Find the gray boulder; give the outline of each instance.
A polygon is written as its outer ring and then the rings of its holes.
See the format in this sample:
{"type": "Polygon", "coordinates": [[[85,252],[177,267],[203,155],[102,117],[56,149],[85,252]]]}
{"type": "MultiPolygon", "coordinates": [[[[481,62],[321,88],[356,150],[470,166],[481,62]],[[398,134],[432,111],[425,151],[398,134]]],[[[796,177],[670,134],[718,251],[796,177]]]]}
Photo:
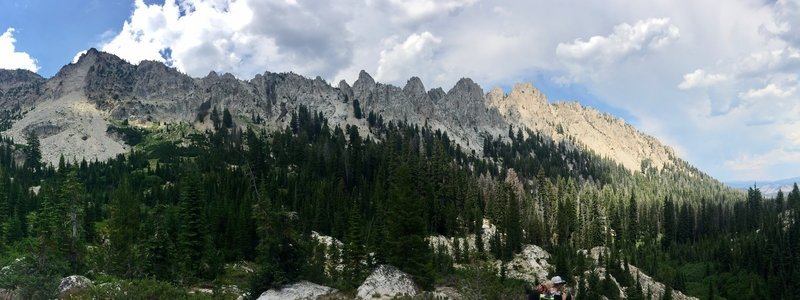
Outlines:
{"type": "Polygon", "coordinates": [[[83,276],[77,275],[74,275],[63,278],[61,281],[58,288],[58,294],[60,299],[71,294],[76,293],[89,288],[93,287],[93,282],[89,279],[83,276]]]}
{"type": "Polygon", "coordinates": [[[419,289],[412,279],[410,275],[401,271],[394,266],[386,265],[379,265],[357,290],[357,299],[391,299],[402,295],[413,297],[419,293],[419,289]]]}
{"type": "Polygon", "coordinates": [[[320,285],[306,281],[301,281],[296,283],[284,286],[279,289],[273,289],[266,291],[259,296],[258,300],[311,300],[315,299],[338,292],[337,290],[330,287],[320,285]]]}

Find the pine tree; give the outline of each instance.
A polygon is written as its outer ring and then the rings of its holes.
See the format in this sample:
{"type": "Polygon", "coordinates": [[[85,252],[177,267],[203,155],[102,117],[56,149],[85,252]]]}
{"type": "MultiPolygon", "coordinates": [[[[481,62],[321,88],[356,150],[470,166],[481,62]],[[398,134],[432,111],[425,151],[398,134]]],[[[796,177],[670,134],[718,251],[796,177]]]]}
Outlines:
{"type": "Polygon", "coordinates": [[[180,253],[183,257],[182,262],[182,266],[188,276],[194,278],[198,278],[204,274],[204,254],[207,252],[208,240],[206,220],[204,210],[206,206],[205,201],[205,197],[201,184],[199,171],[193,163],[189,163],[184,170],[183,179],[181,182],[181,195],[179,204],[180,208],[181,226],[178,237],[180,253]]]}
{"type": "Polygon", "coordinates": [[[226,128],[232,128],[233,126],[233,121],[232,116],[228,108],[224,108],[223,112],[223,116],[222,123],[225,129],[226,128]]]}
{"type": "Polygon", "coordinates": [[[78,180],[76,171],[72,170],[67,172],[61,181],[58,192],[59,203],[64,214],[62,226],[65,226],[66,240],[62,245],[66,250],[67,257],[69,258],[71,271],[77,273],[83,265],[83,255],[85,251],[84,242],[84,219],[85,215],[84,206],[84,189],[82,185],[78,180]]]}
{"type": "Polygon", "coordinates": [[[521,251],[522,239],[522,229],[520,219],[520,209],[517,197],[509,186],[504,187],[507,193],[508,204],[504,219],[505,223],[506,239],[506,251],[504,257],[507,259],[511,259],[514,253],[521,251]]]}
{"type": "Polygon", "coordinates": [[[7,192],[8,187],[5,175],[2,169],[0,169],[0,248],[2,245],[2,229],[3,223],[11,217],[11,203],[9,203],[8,190],[7,192]]]}
{"type": "Polygon", "coordinates": [[[253,208],[259,240],[256,261],[259,265],[258,270],[250,277],[250,298],[255,298],[265,290],[293,282],[306,272],[305,268],[308,257],[304,243],[297,231],[297,214],[285,211],[279,204],[273,204],[271,200],[266,193],[259,193],[261,197],[253,208]]]}
{"type": "Polygon", "coordinates": [[[388,230],[387,242],[390,249],[386,259],[389,263],[414,276],[416,282],[426,288],[432,284],[432,252],[424,238],[426,235],[422,204],[412,193],[413,187],[409,163],[398,160],[392,176],[389,195],[389,201],[390,208],[387,216],[388,230]]]}
{"type": "Polygon", "coordinates": [[[116,271],[124,277],[129,278],[133,277],[139,268],[137,266],[140,261],[138,253],[138,236],[140,229],[140,214],[139,207],[140,203],[137,194],[133,192],[127,179],[123,179],[123,182],[113,194],[111,206],[111,215],[108,221],[109,225],[109,236],[111,241],[111,245],[113,262],[117,264],[116,271]]]}
{"type": "Polygon", "coordinates": [[[787,198],[788,206],[795,209],[800,209],[800,190],[797,183],[794,183],[791,192],[789,193],[787,198]]]}
{"type": "Polygon", "coordinates": [[[645,295],[643,294],[642,289],[641,282],[638,280],[636,280],[636,285],[634,286],[628,287],[626,290],[627,299],[630,300],[643,300],[645,299],[645,295]]]}
{"type": "Polygon", "coordinates": [[[213,126],[215,130],[219,130],[221,127],[221,120],[216,106],[214,106],[211,113],[210,118],[212,122],[213,126]]]}
{"type": "Polygon", "coordinates": [[[39,173],[41,168],[41,162],[42,156],[40,148],[40,142],[38,136],[33,133],[29,133],[26,137],[28,144],[25,150],[26,158],[25,163],[25,167],[30,170],[34,173],[39,173]]]}
{"type": "Polygon", "coordinates": [[[179,254],[177,253],[173,236],[170,234],[166,220],[167,208],[165,205],[157,205],[148,217],[152,224],[152,228],[146,241],[145,248],[146,258],[143,264],[148,273],[157,279],[164,280],[173,280],[176,275],[176,258],[179,254]]]}
{"type": "Polygon", "coordinates": [[[664,203],[662,225],[663,230],[662,245],[664,249],[669,248],[674,240],[676,235],[675,224],[675,208],[671,198],[667,197],[664,203]]]}
{"type": "Polygon", "coordinates": [[[345,285],[351,288],[357,287],[365,278],[365,269],[366,255],[364,247],[364,241],[362,232],[363,228],[361,222],[361,215],[358,210],[358,207],[354,205],[351,210],[344,252],[345,268],[344,272],[345,276],[345,285]]]}
{"type": "Polygon", "coordinates": [[[672,287],[668,286],[667,286],[665,290],[665,291],[661,297],[661,300],[672,300],[673,298],[672,293],[673,295],[673,291],[672,287]]]}
{"type": "Polygon", "coordinates": [[[356,119],[361,119],[362,117],[362,112],[358,98],[353,101],[353,105],[354,115],[356,119]]]}
{"type": "Polygon", "coordinates": [[[638,215],[637,200],[635,194],[636,193],[632,193],[630,200],[629,199],[627,226],[625,231],[627,238],[628,243],[632,246],[636,245],[636,242],[638,238],[639,224],[638,219],[638,215]]]}

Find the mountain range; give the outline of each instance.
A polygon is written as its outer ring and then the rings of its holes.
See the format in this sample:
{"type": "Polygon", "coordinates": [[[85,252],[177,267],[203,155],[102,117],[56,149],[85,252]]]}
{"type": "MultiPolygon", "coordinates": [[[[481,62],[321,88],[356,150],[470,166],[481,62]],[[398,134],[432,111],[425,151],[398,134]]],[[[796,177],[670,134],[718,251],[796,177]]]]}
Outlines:
{"type": "MultiPolygon", "coordinates": [[[[342,80],[335,86],[318,77],[311,79],[292,73],[265,73],[248,80],[240,80],[229,74],[220,75],[213,72],[202,78],[192,78],[159,62],[145,61],[137,65],[129,63],[115,55],[90,49],[75,62],[64,66],[54,77],[46,79],[32,72],[21,70],[0,70],[0,107],[4,108],[5,122],[11,124],[5,134],[18,142],[24,142],[27,135],[33,133],[40,137],[44,162],[56,164],[61,155],[68,159],[103,160],[128,151],[131,147],[106,129],[114,122],[126,121],[134,126],[156,129],[177,123],[187,123],[200,130],[208,128],[210,113],[213,109],[228,109],[238,124],[248,124],[259,118],[267,128],[280,129],[288,125],[292,112],[302,104],[321,113],[335,126],[366,125],[367,119],[356,117],[353,104],[357,101],[363,113],[373,112],[388,120],[402,120],[443,130],[463,148],[481,154],[483,140],[488,136],[505,138],[510,127],[529,129],[556,142],[565,141],[569,144],[613,160],[630,171],[657,170],[667,167],[686,171],[691,175],[706,176],[675,155],[674,150],[612,115],[572,102],[549,102],[545,95],[530,84],[517,84],[507,93],[498,87],[487,91],[469,78],[462,78],[448,91],[438,88],[426,90],[420,78],[412,76],[403,88],[377,82],[363,70],[352,85],[342,80]]],[[[362,134],[370,135],[365,126],[359,126],[362,134]]]]}
{"type": "Polygon", "coordinates": [[[762,194],[766,196],[775,196],[780,190],[785,194],[792,190],[795,183],[800,182],[800,177],[792,177],[794,178],[789,178],[771,181],[735,181],[725,182],[729,186],[737,189],[746,190],[752,187],[758,187],[762,194]]]}

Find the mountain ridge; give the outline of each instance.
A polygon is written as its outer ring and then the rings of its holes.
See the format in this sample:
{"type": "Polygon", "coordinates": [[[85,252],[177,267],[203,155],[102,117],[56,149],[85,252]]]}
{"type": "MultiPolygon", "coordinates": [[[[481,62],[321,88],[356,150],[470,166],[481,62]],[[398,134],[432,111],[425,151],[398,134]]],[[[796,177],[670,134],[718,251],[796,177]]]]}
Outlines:
{"type": "MultiPolygon", "coordinates": [[[[676,156],[673,150],[653,137],[645,134],[620,119],[574,102],[551,102],[530,83],[516,84],[508,94],[497,88],[484,92],[480,85],[468,78],[461,78],[447,93],[441,88],[426,90],[421,79],[414,76],[402,87],[377,82],[364,70],[351,85],[343,80],[335,87],[320,78],[311,79],[292,73],[265,73],[248,80],[240,80],[229,74],[220,75],[213,71],[203,78],[192,78],[159,62],[145,61],[137,65],[131,64],[112,54],[90,49],[75,62],[65,66],[54,76],[48,79],[25,73],[9,76],[12,71],[0,71],[1,104],[10,102],[5,95],[14,91],[18,106],[12,106],[24,115],[7,133],[19,141],[43,124],[55,131],[70,127],[74,122],[64,118],[57,120],[66,124],[53,124],[51,113],[37,108],[38,104],[67,99],[70,104],[59,109],[73,113],[75,107],[93,103],[97,110],[89,115],[105,120],[94,125],[110,125],[112,121],[127,120],[139,126],[161,127],[164,123],[187,122],[199,129],[207,128],[208,113],[213,108],[228,108],[241,124],[254,115],[265,119],[267,128],[280,129],[288,125],[290,112],[303,105],[319,111],[335,125],[358,125],[361,132],[368,135],[366,120],[355,118],[352,103],[357,100],[365,115],[370,112],[382,115],[387,120],[406,121],[446,131],[462,147],[480,155],[482,142],[487,136],[506,138],[510,126],[515,129],[526,128],[557,141],[565,141],[613,160],[632,172],[669,167],[685,168],[690,174],[701,173],[676,156]]],[[[86,126],[77,126],[86,128],[70,134],[81,133],[87,142],[48,148],[78,158],[103,159],[127,150],[126,144],[95,136],[99,132],[86,126]],[[110,152],[97,153],[86,149],[85,144],[101,141],[110,152]]],[[[59,158],[45,154],[47,162],[54,163],[59,158]]],[[[43,144],[59,144],[59,140],[46,140],[43,144]]]]}

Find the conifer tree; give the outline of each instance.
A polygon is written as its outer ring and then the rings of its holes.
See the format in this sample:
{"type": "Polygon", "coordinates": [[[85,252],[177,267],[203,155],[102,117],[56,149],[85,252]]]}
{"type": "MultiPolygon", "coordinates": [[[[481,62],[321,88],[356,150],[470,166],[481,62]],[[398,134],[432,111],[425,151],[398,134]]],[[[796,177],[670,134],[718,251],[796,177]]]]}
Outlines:
{"type": "Polygon", "coordinates": [[[794,183],[792,189],[787,198],[788,206],[795,209],[800,209],[800,188],[798,188],[798,184],[794,183]]]}
{"type": "Polygon", "coordinates": [[[662,241],[662,245],[664,249],[669,248],[674,240],[676,235],[675,224],[675,208],[671,198],[667,197],[664,202],[663,208],[662,227],[663,234],[662,241]]]}
{"type": "Polygon", "coordinates": [[[83,255],[85,251],[84,242],[84,219],[85,215],[84,206],[84,189],[81,183],[78,181],[76,171],[70,170],[61,181],[58,192],[59,203],[63,214],[61,226],[64,226],[65,236],[66,241],[62,245],[66,250],[67,257],[69,258],[71,270],[77,273],[82,266],[83,262],[83,255]]]}
{"type": "Polygon", "coordinates": [[[365,269],[366,255],[364,247],[364,241],[362,232],[363,228],[361,222],[361,216],[358,210],[358,207],[354,205],[351,209],[344,253],[345,268],[344,273],[346,277],[345,285],[352,288],[357,287],[363,280],[365,276],[365,269]]]}
{"type": "Polygon", "coordinates": [[[432,283],[432,252],[424,238],[426,234],[422,205],[419,200],[412,193],[412,184],[411,171],[409,165],[398,161],[392,175],[388,200],[390,207],[387,217],[388,227],[387,243],[388,245],[387,262],[414,276],[416,282],[424,287],[429,287],[432,283]]]}
{"type": "Polygon", "coordinates": [[[233,126],[233,121],[232,116],[228,108],[224,108],[223,112],[223,116],[222,123],[225,129],[226,128],[232,128],[233,126]]]}
{"type": "Polygon", "coordinates": [[[183,257],[182,262],[184,269],[190,277],[197,278],[203,274],[204,256],[207,250],[208,243],[207,226],[204,210],[205,206],[205,198],[200,177],[199,171],[194,163],[188,163],[183,172],[181,184],[180,207],[181,225],[178,237],[180,253],[183,257]]]}
{"type": "Polygon", "coordinates": [[[25,162],[25,167],[33,172],[38,174],[41,168],[41,162],[42,156],[40,148],[40,142],[38,137],[35,133],[31,133],[26,136],[27,143],[28,141],[27,147],[25,150],[26,157],[25,162]]]}
{"type": "Polygon", "coordinates": [[[356,119],[361,119],[362,117],[362,112],[358,98],[353,101],[353,105],[354,115],[356,119]]]}
{"type": "Polygon", "coordinates": [[[128,179],[123,179],[122,183],[114,193],[112,198],[111,209],[111,215],[109,219],[109,234],[111,242],[112,258],[116,266],[116,271],[123,276],[129,278],[134,276],[137,270],[137,265],[140,261],[139,253],[138,236],[140,228],[140,212],[138,195],[132,190],[128,179]]]}

